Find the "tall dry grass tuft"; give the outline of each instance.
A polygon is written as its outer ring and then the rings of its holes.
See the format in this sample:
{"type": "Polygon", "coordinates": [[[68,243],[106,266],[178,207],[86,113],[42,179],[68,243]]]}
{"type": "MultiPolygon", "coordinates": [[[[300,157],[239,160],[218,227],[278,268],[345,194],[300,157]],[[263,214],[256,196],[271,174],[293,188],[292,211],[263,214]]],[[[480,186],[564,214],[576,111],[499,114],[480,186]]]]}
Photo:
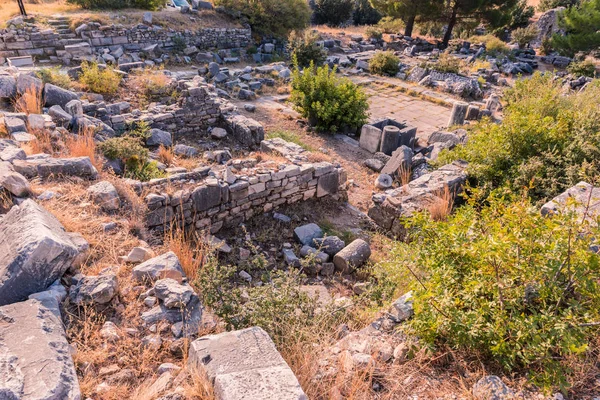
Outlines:
{"type": "Polygon", "coordinates": [[[42,95],[41,90],[32,85],[26,89],[24,93],[14,102],[14,108],[16,112],[21,112],[27,114],[42,114],[42,95]]]}
{"type": "Polygon", "coordinates": [[[5,125],[2,120],[1,122],[0,120],[0,138],[5,138],[9,137],[9,134],[7,129],[5,125]]]}
{"type": "Polygon", "coordinates": [[[174,152],[172,148],[170,147],[166,147],[162,145],[161,144],[158,150],[158,157],[159,161],[168,166],[172,166],[173,165],[174,157],[174,152]]]}
{"type": "Polygon", "coordinates": [[[205,400],[215,400],[216,398],[214,391],[213,385],[210,380],[205,371],[200,371],[193,369],[188,371],[190,376],[189,382],[184,383],[183,385],[185,397],[190,399],[205,400]]]}
{"type": "Polygon", "coordinates": [[[30,129],[29,133],[35,136],[36,139],[30,142],[25,146],[24,145],[24,150],[29,154],[36,154],[41,153],[54,154],[54,148],[52,144],[53,141],[49,131],[45,129],[37,130],[30,129]]]}
{"type": "Polygon", "coordinates": [[[68,152],[72,157],[80,157],[85,156],[89,157],[92,163],[98,171],[102,170],[103,162],[101,157],[96,150],[96,144],[94,139],[95,131],[93,127],[86,126],[81,129],[78,135],[72,135],[68,137],[65,144],[68,152]]]}
{"type": "Polygon", "coordinates": [[[411,176],[412,172],[410,167],[405,165],[403,162],[398,170],[398,179],[400,182],[402,186],[403,186],[407,185],[410,181],[411,176]]]}
{"type": "Polygon", "coordinates": [[[428,211],[429,211],[432,219],[436,221],[445,221],[452,211],[454,203],[454,195],[449,188],[447,184],[443,189],[433,194],[433,198],[431,202],[428,207],[428,211]]]}
{"type": "Polygon", "coordinates": [[[189,280],[193,281],[197,278],[199,270],[207,263],[212,254],[213,250],[210,244],[193,235],[186,233],[185,230],[172,226],[165,234],[165,241],[166,247],[177,255],[184,271],[189,280]]]}

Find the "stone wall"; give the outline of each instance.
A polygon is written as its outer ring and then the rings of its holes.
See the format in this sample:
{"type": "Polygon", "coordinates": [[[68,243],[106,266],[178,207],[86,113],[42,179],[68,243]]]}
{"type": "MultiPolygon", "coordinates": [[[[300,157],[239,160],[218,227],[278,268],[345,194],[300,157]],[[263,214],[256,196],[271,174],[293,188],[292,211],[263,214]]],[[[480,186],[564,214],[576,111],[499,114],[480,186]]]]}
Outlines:
{"type": "Polygon", "coordinates": [[[43,29],[34,24],[25,23],[18,26],[12,25],[8,28],[0,29],[0,64],[4,63],[10,57],[33,56],[37,61],[57,62],[66,62],[72,59],[85,59],[107,48],[112,52],[131,53],[150,52],[158,49],[165,50],[172,50],[178,41],[188,47],[195,46],[198,50],[221,49],[245,49],[252,41],[250,28],[202,28],[195,30],[186,29],[181,31],[177,31],[156,26],[139,25],[127,28],[120,25],[101,26],[96,23],[85,24],[77,28],[75,33],[68,29],[43,29]]]}
{"type": "Polygon", "coordinates": [[[190,173],[177,175],[144,183],[132,182],[134,189],[144,198],[149,210],[146,220],[147,226],[155,230],[162,231],[174,224],[200,230],[209,230],[213,234],[221,229],[234,227],[256,215],[264,213],[285,205],[307,200],[329,198],[337,200],[345,198],[346,172],[338,166],[325,162],[299,165],[287,164],[277,166],[272,161],[257,165],[255,160],[248,161],[253,167],[249,168],[247,163],[236,160],[236,164],[223,167],[222,171],[213,172],[213,176],[208,176],[211,168],[198,169],[190,173]]]}

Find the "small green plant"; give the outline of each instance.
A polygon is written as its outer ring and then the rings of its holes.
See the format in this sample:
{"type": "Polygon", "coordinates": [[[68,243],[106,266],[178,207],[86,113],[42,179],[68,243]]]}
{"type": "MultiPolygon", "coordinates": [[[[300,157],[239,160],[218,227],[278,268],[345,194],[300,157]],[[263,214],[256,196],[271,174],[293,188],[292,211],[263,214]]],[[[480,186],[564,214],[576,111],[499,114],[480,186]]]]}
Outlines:
{"type": "Polygon", "coordinates": [[[509,372],[528,373],[535,383],[548,388],[558,386],[564,390],[568,385],[569,361],[583,357],[596,336],[600,302],[600,283],[596,278],[600,272],[600,257],[589,250],[589,240],[582,234],[581,218],[568,214],[544,218],[526,197],[512,201],[494,193],[481,208],[470,200],[446,221],[435,222],[425,212],[409,222],[411,245],[404,246],[403,250],[413,255],[399,259],[409,259],[407,265],[419,281],[413,284],[415,316],[409,323],[413,333],[431,346],[445,346],[477,353],[481,360],[492,360],[509,372]]]}
{"type": "Polygon", "coordinates": [[[59,67],[45,67],[39,69],[35,71],[36,76],[43,81],[44,84],[49,83],[66,89],[70,89],[72,85],[72,81],[68,75],[61,72],[59,67]]]}
{"type": "Polygon", "coordinates": [[[379,28],[372,26],[365,28],[365,33],[368,39],[382,40],[383,36],[383,33],[379,28]]]}
{"type": "Polygon", "coordinates": [[[456,74],[460,73],[464,66],[464,62],[460,59],[449,54],[441,53],[436,62],[431,63],[427,63],[423,66],[440,72],[450,73],[454,73],[456,74]]]}
{"type": "Polygon", "coordinates": [[[572,74],[578,77],[580,76],[584,76],[593,78],[597,76],[596,67],[592,61],[587,60],[585,61],[577,62],[573,62],[567,67],[567,71],[572,74]]]}
{"type": "Polygon", "coordinates": [[[294,31],[291,33],[288,39],[288,49],[293,60],[302,68],[309,66],[312,61],[316,65],[322,65],[326,59],[326,53],[324,49],[317,44],[319,37],[318,33],[307,30],[301,33],[294,31]]]}
{"type": "Polygon", "coordinates": [[[376,26],[384,33],[389,34],[398,34],[404,31],[405,26],[404,22],[400,19],[391,17],[387,16],[381,19],[376,26]]]}
{"type": "Polygon", "coordinates": [[[149,136],[149,127],[146,122],[141,121],[132,125],[125,134],[119,137],[109,139],[99,144],[99,148],[106,158],[113,160],[121,160],[125,166],[124,176],[142,181],[146,181],[164,176],[164,175],[158,168],[156,162],[148,160],[148,150],[142,145],[149,136]]]}
{"type": "Polygon", "coordinates": [[[81,65],[82,69],[81,73],[79,77],[79,82],[85,90],[106,95],[114,95],[118,90],[123,76],[118,72],[108,67],[102,68],[96,63],[83,62],[81,65]]]}
{"type": "Polygon", "coordinates": [[[532,40],[533,41],[537,36],[539,31],[534,25],[530,25],[522,28],[515,29],[512,33],[512,39],[518,44],[520,49],[526,48],[532,40]]]}
{"type": "Polygon", "coordinates": [[[341,129],[356,129],[361,126],[367,121],[368,113],[368,104],[366,95],[361,88],[346,78],[337,78],[336,73],[336,68],[330,70],[328,66],[316,67],[312,64],[301,72],[296,66],[292,75],[292,89],[290,99],[296,108],[318,131],[331,132],[336,132],[341,129]]]}
{"type": "Polygon", "coordinates": [[[288,142],[294,143],[300,146],[304,149],[308,151],[316,151],[313,147],[303,141],[301,137],[297,134],[291,131],[284,130],[279,129],[277,130],[268,132],[267,135],[268,139],[275,138],[280,138],[288,142]]]}
{"type": "Polygon", "coordinates": [[[172,46],[174,51],[177,52],[183,52],[183,50],[187,47],[187,43],[184,37],[178,34],[178,35],[173,36],[172,40],[173,46],[172,46]]]}
{"type": "Polygon", "coordinates": [[[382,51],[376,53],[369,62],[369,71],[373,74],[395,76],[399,71],[399,66],[400,60],[393,52],[389,51],[382,51]]]}
{"type": "Polygon", "coordinates": [[[491,55],[497,56],[503,54],[508,54],[509,50],[508,46],[503,41],[496,37],[492,35],[487,35],[483,36],[476,36],[469,39],[471,42],[478,43],[476,42],[482,43],[485,47],[487,53],[491,55]]]}

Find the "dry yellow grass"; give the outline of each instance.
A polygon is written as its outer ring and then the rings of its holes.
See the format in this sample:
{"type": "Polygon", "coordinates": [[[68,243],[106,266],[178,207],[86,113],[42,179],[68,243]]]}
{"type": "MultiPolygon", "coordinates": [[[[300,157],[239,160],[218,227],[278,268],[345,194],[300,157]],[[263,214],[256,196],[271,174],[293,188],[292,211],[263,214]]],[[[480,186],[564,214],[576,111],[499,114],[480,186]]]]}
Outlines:
{"type": "Polygon", "coordinates": [[[70,136],[65,140],[66,148],[70,156],[75,157],[80,157],[85,156],[89,157],[93,165],[98,171],[102,170],[103,162],[102,157],[97,153],[95,140],[94,139],[95,130],[91,127],[85,127],[80,130],[79,134],[70,136]]]}
{"type": "Polygon", "coordinates": [[[433,198],[428,207],[428,211],[429,211],[432,219],[436,221],[441,221],[445,220],[452,211],[454,202],[454,194],[450,190],[447,184],[444,189],[434,194],[433,198]]]}
{"type": "Polygon", "coordinates": [[[174,157],[174,153],[172,148],[163,146],[161,144],[158,150],[158,157],[159,161],[168,166],[172,166],[173,165],[174,157]]]}
{"type": "Polygon", "coordinates": [[[399,179],[401,185],[403,186],[407,185],[410,181],[411,175],[412,174],[411,169],[409,166],[404,166],[406,165],[402,164],[398,170],[398,181],[399,179]]]}
{"type": "Polygon", "coordinates": [[[42,110],[42,95],[41,90],[39,90],[34,86],[29,86],[25,91],[25,93],[16,100],[14,104],[15,111],[24,113],[28,115],[31,114],[41,114],[42,110]]]}
{"type": "Polygon", "coordinates": [[[29,129],[29,133],[35,136],[37,138],[26,145],[22,147],[28,155],[41,153],[54,154],[54,149],[52,143],[52,138],[49,131],[45,129],[37,130],[29,129]]]}
{"type": "MultiPolygon", "coordinates": [[[[45,1],[30,2],[25,2],[25,8],[29,16],[42,15],[50,16],[79,10],[78,6],[68,3],[64,0],[52,1],[45,1]]],[[[19,15],[19,9],[16,1],[8,0],[0,0],[0,27],[4,26],[6,21],[7,21],[13,17],[19,15]]]]}

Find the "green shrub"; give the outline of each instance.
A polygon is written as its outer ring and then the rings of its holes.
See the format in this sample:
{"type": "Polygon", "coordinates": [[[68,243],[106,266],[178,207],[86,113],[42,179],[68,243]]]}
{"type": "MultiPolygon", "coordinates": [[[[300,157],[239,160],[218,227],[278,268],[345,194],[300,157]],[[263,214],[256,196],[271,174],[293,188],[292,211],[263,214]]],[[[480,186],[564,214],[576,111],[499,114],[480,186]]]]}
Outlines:
{"type": "Polygon", "coordinates": [[[600,0],[586,0],[576,7],[569,8],[559,15],[559,25],[566,34],[554,34],[552,37],[552,46],[561,53],[569,56],[573,56],[579,52],[589,52],[600,48],[600,30],[597,29],[600,25],[600,0]]]}
{"type": "Polygon", "coordinates": [[[361,88],[346,78],[337,78],[335,67],[332,71],[326,66],[316,67],[312,64],[302,72],[296,67],[292,75],[292,89],[290,99],[301,114],[319,131],[336,132],[341,129],[355,129],[363,125],[367,120],[367,115],[368,106],[367,97],[361,88]]]}
{"type": "Polygon", "coordinates": [[[478,36],[470,40],[476,42],[478,41],[484,44],[487,53],[492,55],[496,55],[505,54],[509,52],[509,48],[503,41],[496,37],[492,35],[487,35],[483,36],[478,36]]]}
{"type": "Polygon", "coordinates": [[[39,69],[35,71],[36,76],[43,81],[44,84],[49,83],[66,89],[70,89],[72,85],[72,81],[68,75],[61,72],[59,67],[45,67],[39,69]]]}
{"type": "Polygon", "coordinates": [[[173,45],[173,50],[177,52],[183,52],[183,50],[187,47],[187,43],[184,37],[178,34],[179,35],[175,35],[172,39],[173,45]]]}
{"type": "Polygon", "coordinates": [[[379,29],[375,27],[368,27],[365,29],[365,33],[367,37],[367,38],[371,39],[382,40],[383,36],[383,32],[379,29]]]}
{"type": "Polygon", "coordinates": [[[111,9],[134,8],[152,10],[157,10],[166,6],[166,0],[128,0],[124,1],[112,0],[66,0],[70,3],[78,5],[85,9],[111,9]]]}
{"type": "Polygon", "coordinates": [[[314,8],[313,17],[316,24],[326,24],[332,26],[339,26],[347,22],[352,16],[354,4],[354,0],[314,0],[314,8]]]}
{"type": "Polygon", "coordinates": [[[523,49],[532,41],[537,37],[539,31],[534,25],[530,25],[523,28],[519,28],[515,29],[512,33],[512,38],[519,46],[519,48],[523,49]]]}
{"type": "Polygon", "coordinates": [[[377,25],[384,33],[389,34],[398,34],[404,31],[405,25],[401,19],[392,17],[386,16],[379,21],[377,25]]]}
{"type": "Polygon", "coordinates": [[[577,62],[573,62],[566,68],[569,73],[579,77],[580,76],[584,76],[594,78],[597,74],[595,64],[591,61],[587,60],[585,61],[577,62]]]}
{"type": "Polygon", "coordinates": [[[114,95],[118,90],[122,78],[121,74],[109,67],[101,68],[95,63],[84,62],[81,64],[82,70],[79,79],[79,83],[83,86],[84,90],[106,95],[114,95]]]}
{"type": "Polygon", "coordinates": [[[453,73],[457,74],[460,73],[464,66],[464,62],[460,59],[449,54],[441,53],[436,62],[426,63],[422,66],[425,68],[429,68],[441,72],[449,73],[453,73]]]}
{"type": "Polygon", "coordinates": [[[288,49],[293,60],[295,60],[300,67],[308,67],[312,61],[316,65],[322,65],[326,59],[326,53],[324,49],[316,44],[319,39],[318,33],[306,30],[302,34],[295,31],[291,33],[288,39],[288,49]]]}
{"type": "Polygon", "coordinates": [[[394,76],[399,72],[399,65],[400,61],[398,57],[394,55],[394,53],[390,51],[382,51],[376,53],[369,62],[369,71],[374,74],[394,76]]]}
{"type": "Polygon", "coordinates": [[[310,20],[311,11],[307,1],[303,0],[258,0],[254,1],[240,0],[215,0],[215,6],[221,6],[228,10],[238,13],[248,19],[253,31],[261,35],[274,35],[280,38],[287,38],[291,31],[296,30],[301,31],[309,24],[310,20]]]}
{"type": "Polygon", "coordinates": [[[527,372],[534,382],[547,387],[566,386],[570,360],[584,355],[593,344],[595,328],[586,325],[598,321],[600,306],[600,260],[598,255],[589,251],[589,238],[581,238],[578,223],[582,220],[570,215],[559,215],[549,218],[543,216],[525,199],[510,202],[493,194],[483,207],[468,205],[462,207],[446,221],[436,223],[426,214],[420,214],[411,221],[411,245],[402,245],[396,265],[407,265],[421,277],[413,286],[415,316],[409,323],[410,331],[430,346],[447,346],[476,354],[480,360],[503,367],[506,372],[527,372]]]}
{"type": "Polygon", "coordinates": [[[551,74],[544,75],[537,73],[530,78],[516,81],[514,88],[505,92],[506,105],[502,125],[483,120],[469,132],[469,140],[465,145],[440,153],[439,164],[458,159],[469,161],[469,176],[485,190],[506,186],[517,193],[524,187],[530,187],[529,194],[534,201],[547,201],[580,181],[593,179],[600,167],[600,112],[598,106],[600,95],[600,85],[595,81],[583,92],[564,95],[561,83],[553,80],[551,74]]]}
{"type": "Polygon", "coordinates": [[[510,19],[505,28],[511,29],[522,28],[529,26],[529,22],[531,18],[535,15],[535,7],[527,5],[527,0],[521,0],[513,8],[510,13],[510,19]]]}
{"type": "Polygon", "coordinates": [[[372,6],[369,0],[356,0],[352,17],[354,25],[371,25],[376,24],[380,21],[382,17],[381,13],[372,6]]]}
{"type": "Polygon", "coordinates": [[[111,138],[99,144],[99,148],[105,157],[112,160],[120,160],[125,164],[124,176],[142,181],[146,181],[164,176],[164,174],[158,169],[156,161],[148,161],[148,151],[143,145],[149,136],[149,126],[143,121],[129,127],[132,128],[121,137],[111,138]]]}

